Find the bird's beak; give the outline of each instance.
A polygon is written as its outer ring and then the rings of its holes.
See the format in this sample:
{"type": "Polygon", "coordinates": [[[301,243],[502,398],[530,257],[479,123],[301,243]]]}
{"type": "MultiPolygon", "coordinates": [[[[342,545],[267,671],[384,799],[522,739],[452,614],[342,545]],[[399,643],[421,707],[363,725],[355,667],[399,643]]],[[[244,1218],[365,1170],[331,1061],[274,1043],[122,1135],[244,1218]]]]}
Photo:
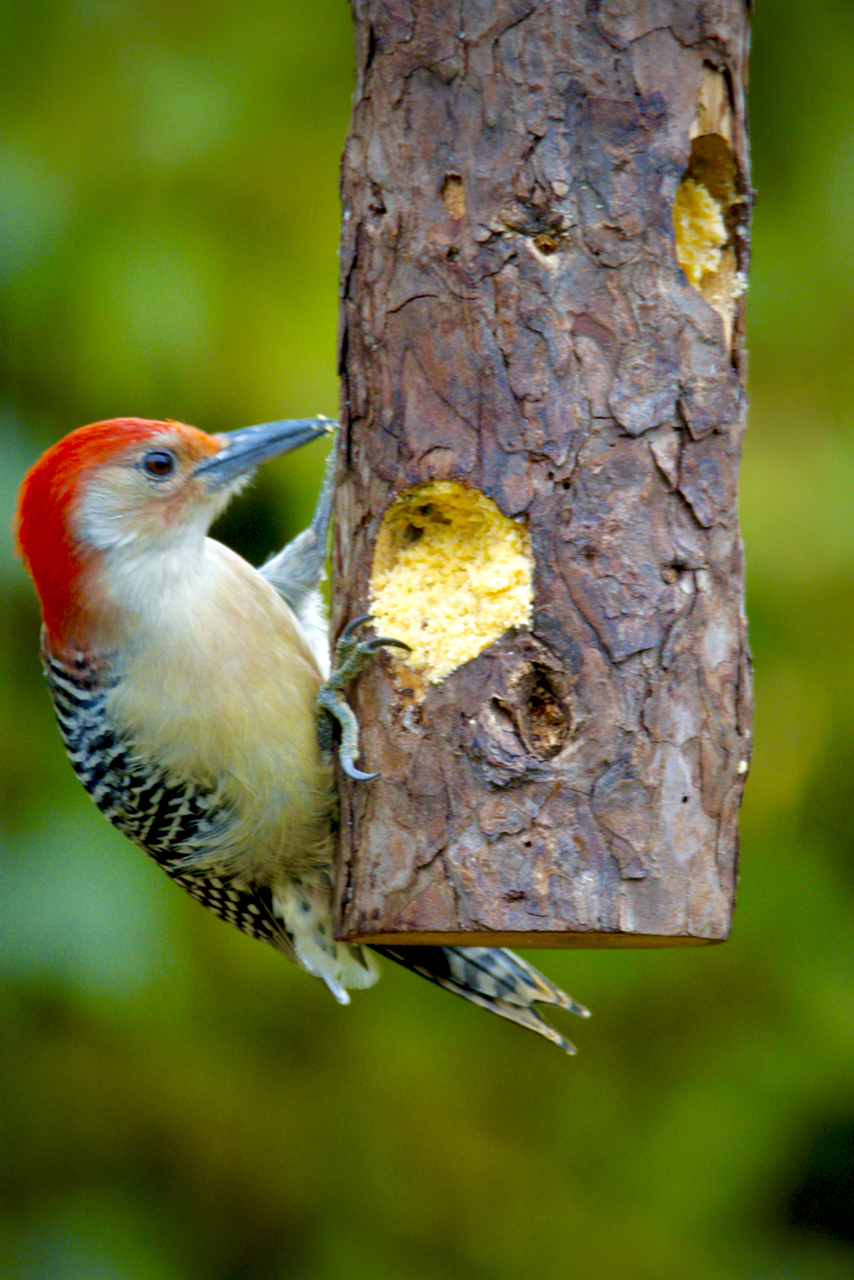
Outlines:
{"type": "Polygon", "coordinates": [[[247,475],[266,460],[292,450],[321,436],[331,434],[336,425],[332,420],[323,418],[276,421],[252,426],[219,435],[216,439],[224,443],[218,452],[207,457],[196,466],[194,474],[201,476],[210,488],[215,489],[239,477],[247,475]]]}

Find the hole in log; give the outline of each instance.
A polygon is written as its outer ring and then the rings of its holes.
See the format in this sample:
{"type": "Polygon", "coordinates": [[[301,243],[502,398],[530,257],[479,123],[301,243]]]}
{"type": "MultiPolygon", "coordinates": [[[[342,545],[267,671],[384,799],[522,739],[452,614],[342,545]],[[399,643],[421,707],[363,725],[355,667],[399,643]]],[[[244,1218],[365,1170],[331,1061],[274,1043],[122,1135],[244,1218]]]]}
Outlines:
{"type": "Polygon", "coordinates": [[[525,678],[519,691],[524,697],[519,706],[517,730],[528,752],[542,759],[550,759],[562,749],[572,732],[572,718],[567,699],[563,696],[552,673],[544,667],[534,664],[525,678]]]}
{"type": "MultiPolygon", "coordinates": [[[[570,701],[569,683],[557,672],[535,662],[523,666],[509,682],[510,700],[493,698],[492,705],[497,715],[509,723],[528,755],[545,761],[558,754],[572,735],[574,724],[570,701]]],[[[523,839],[521,843],[526,847],[530,847],[531,839],[523,839]]]]}
{"type": "Polygon", "coordinates": [[[691,284],[721,317],[728,346],[731,340],[736,306],[745,286],[745,277],[738,269],[737,248],[747,204],[747,198],[732,147],[732,115],[728,84],[722,72],[706,64],[700,85],[695,116],[691,129],[692,142],[689,160],[676,193],[673,211],[676,255],[678,262],[691,284]]]}
{"type": "Polygon", "coordinates": [[[540,253],[547,256],[556,252],[558,248],[558,241],[552,234],[546,233],[541,233],[533,237],[534,245],[540,253]]]}
{"type": "Polygon", "coordinates": [[[371,199],[369,205],[370,212],[375,216],[383,216],[387,211],[381,188],[377,183],[371,182],[371,199]]]}
{"type": "Polygon", "coordinates": [[[464,217],[466,210],[465,193],[462,179],[459,174],[447,173],[444,178],[441,188],[441,195],[448,213],[452,219],[456,221],[464,217]]]}
{"type": "Polygon", "coordinates": [[[489,646],[511,627],[530,625],[533,603],[533,556],[529,532],[522,523],[508,519],[485,494],[454,481],[436,481],[401,494],[386,511],[377,537],[371,579],[371,611],[378,631],[407,643],[411,649],[404,664],[422,672],[429,683],[438,681],[489,646]]]}

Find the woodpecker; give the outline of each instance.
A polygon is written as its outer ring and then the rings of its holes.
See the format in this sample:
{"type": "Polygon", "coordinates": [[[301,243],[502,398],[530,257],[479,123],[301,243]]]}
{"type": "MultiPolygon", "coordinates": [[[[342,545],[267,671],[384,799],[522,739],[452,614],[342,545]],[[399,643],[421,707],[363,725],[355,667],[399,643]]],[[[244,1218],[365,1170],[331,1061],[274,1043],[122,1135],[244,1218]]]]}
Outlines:
{"type": "Polygon", "coordinates": [[[349,1003],[348,989],[372,986],[379,974],[372,950],[573,1052],[574,1048],[533,1006],[543,1003],[587,1017],[587,1011],[511,951],[480,947],[367,947],[335,940],[331,908],[336,811],[330,750],[332,720],[341,724],[340,763],[354,778],[372,778],[357,768],[358,726],[340,691],[366,657],[394,639],[361,639],[364,618],[345,628],[336,648],[336,668],[329,673],[328,638],[320,593],[334,485],[329,468],[311,525],[258,570],[208,535],[209,525],[263,462],[333,430],[328,419],[285,420],[214,435],[177,422],[122,418],[81,426],[47,450],[26,475],[20,490],[16,521],[17,547],[43,606],[42,662],[64,745],[79,781],[105,816],[196,900],[227,922],[272,946],[325,984],[338,1002],[349,1003]]]}

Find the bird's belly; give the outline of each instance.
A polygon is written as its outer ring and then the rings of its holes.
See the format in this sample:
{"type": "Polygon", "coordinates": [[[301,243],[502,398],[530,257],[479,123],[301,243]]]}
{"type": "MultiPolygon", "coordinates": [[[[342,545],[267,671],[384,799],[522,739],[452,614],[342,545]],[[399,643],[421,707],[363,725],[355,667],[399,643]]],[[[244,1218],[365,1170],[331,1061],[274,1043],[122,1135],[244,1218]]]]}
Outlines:
{"type": "MultiPolygon", "coordinates": [[[[123,726],[118,728],[112,702],[116,683],[105,679],[96,684],[48,661],[47,674],[61,734],[78,780],[107,818],[172,874],[192,868],[275,886],[304,869],[330,863],[329,777],[310,741],[300,755],[294,744],[256,724],[258,731],[240,750],[234,739],[227,767],[217,768],[216,753],[209,750],[205,761],[193,759],[204,747],[205,725],[202,717],[194,733],[190,716],[173,717],[170,752],[154,752],[123,726]],[[169,767],[163,767],[162,758],[171,755],[169,767]]],[[[158,732],[164,732],[165,716],[157,717],[158,732]]]]}

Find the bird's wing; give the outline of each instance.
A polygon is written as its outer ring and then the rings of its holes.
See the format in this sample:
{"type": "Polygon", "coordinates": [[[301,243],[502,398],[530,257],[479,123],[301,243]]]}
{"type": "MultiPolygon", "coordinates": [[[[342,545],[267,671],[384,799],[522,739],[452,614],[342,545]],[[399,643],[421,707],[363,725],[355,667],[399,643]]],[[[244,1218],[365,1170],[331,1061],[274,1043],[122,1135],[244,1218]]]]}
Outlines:
{"type": "Polygon", "coordinates": [[[334,490],[336,460],[334,448],[330,453],[322,486],[310,525],[263,565],[258,570],[292,609],[304,631],[322,671],[328,672],[328,627],[319,584],[323,579],[334,490]]]}

